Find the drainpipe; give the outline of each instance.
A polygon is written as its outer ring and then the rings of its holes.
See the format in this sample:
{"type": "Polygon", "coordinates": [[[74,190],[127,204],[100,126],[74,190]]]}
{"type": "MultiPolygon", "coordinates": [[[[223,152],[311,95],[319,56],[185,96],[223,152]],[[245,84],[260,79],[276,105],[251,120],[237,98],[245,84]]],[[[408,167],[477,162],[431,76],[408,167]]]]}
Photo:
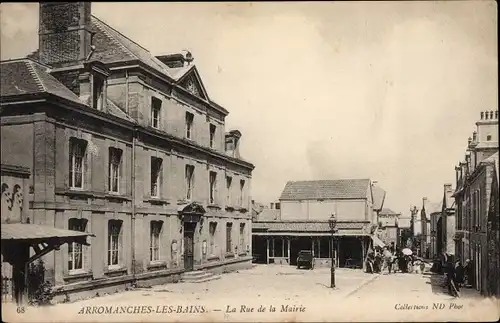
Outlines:
{"type": "MultiPolygon", "coordinates": [[[[128,115],[129,113],[129,79],[128,70],[125,70],[125,78],[126,82],[125,93],[125,110],[128,115]]],[[[134,137],[135,139],[135,136],[134,137]]]]}
{"type": "MultiPolygon", "coordinates": [[[[136,130],[134,126],[133,134],[132,149],[131,158],[132,162],[131,169],[131,193],[132,197],[131,210],[131,245],[132,267],[132,284],[135,288],[136,282],[136,265],[135,230],[135,223],[136,217],[135,212],[136,214],[135,184],[135,172],[136,158],[135,154],[136,144],[136,130]]],[[[128,102],[128,99],[125,101],[128,102]]]]}

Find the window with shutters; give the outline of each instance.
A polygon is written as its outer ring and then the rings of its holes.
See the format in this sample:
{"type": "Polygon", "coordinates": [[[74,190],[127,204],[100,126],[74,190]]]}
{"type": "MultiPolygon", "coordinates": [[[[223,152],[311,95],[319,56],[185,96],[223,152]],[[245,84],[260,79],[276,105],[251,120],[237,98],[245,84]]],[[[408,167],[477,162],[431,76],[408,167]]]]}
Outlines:
{"type": "Polygon", "coordinates": [[[86,156],[87,145],[87,141],[80,139],[72,138],[70,139],[69,166],[69,184],[70,188],[77,189],[83,189],[85,182],[85,172],[87,171],[86,162],[87,154],[86,156]]]}

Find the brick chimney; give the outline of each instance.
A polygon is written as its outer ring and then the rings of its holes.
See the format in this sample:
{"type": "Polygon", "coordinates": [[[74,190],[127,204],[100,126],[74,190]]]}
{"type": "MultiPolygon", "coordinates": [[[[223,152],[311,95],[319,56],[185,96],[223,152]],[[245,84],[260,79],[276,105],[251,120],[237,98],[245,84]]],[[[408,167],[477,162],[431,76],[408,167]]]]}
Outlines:
{"type": "Polygon", "coordinates": [[[86,59],[90,52],[92,33],[90,29],[91,9],[91,2],[44,2],[40,3],[39,20],[39,44],[40,60],[42,63],[56,67],[75,64],[86,59]]]}
{"type": "Polygon", "coordinates": [[[239,148],[239,144],[241,136],[241,132],[237,130],[233,130],[225,134],[225,149],[227,154],[235,158],[240,158],[239,148]]]}

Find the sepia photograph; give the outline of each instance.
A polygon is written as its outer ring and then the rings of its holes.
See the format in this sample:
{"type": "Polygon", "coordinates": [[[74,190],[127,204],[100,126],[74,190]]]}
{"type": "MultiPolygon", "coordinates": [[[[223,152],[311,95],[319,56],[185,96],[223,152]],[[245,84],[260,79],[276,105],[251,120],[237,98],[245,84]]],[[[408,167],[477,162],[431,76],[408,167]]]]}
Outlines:
{"type": "Polygon", "coordinates": [[[452,1],[112,2],[4,2],[0,4],[0,44],[1,222],[2,322],[483,322],[500,320],[500,257],[497,2],[488,0],[452,1]]]}

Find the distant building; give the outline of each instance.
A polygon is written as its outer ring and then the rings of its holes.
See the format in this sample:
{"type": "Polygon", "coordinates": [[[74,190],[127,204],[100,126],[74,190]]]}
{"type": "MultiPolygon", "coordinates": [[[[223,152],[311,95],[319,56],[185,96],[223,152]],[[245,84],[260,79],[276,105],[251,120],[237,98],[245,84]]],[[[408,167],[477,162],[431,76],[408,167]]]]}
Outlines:
{"type": "Polygon", "coordinates": [[[398,247],[403,248],[410,248],[412,247],[412,243],[413,233],[411,227],[411,218],[409,217],[399,217],[398,220],[397,236],[398,238],[397,243],[398,247]]]}
{"type": "Polygon", "coordinates": [[[438,221],[437,226],[437,247],[438,253],[445,253],[449,255],[455,255],[455,244],[454,240],[455,228],[455,201],[453,198],[453,191],[452,184],[444,184],[443,196],[442,205],[441,216],[438,221]]]}
{"type": "Polygon", "coordinates": [[[500,292],[499,220],[498,195],[499,176],[498,163],[499,156],[498,149],[498,111],[483,111],[476,123],[477,129],[469,139],[464,161],[460,162],[456,169],[456,177],[457,187],[454,195],[457,207],[457,216],[455,240],[455,248],[457,256],[463,261],[470,259],[473,265],[474,273],[473,286],[483,294],[490,296],[494,295],[499,296],[500,292]]]}
{"type": "Polygon", "coordinates": [[[398,221],[401,214],[393,211],[388,208],[383,208],[379,213],[379,228],[378,230],[379,234],[379,238],[385,243],[390,245],[392,241],[396,245],[398,245],[398,221]]]}
{"type": "Polygon", "coordinates": [[[280,210],[270,209],[268,215],[264,209],[252,226],[254,259],[261,262],[295,265],[296,258],[300,250],[312,250],[319,265],[329,265],[333,251],[338,267],[362,267],[369,247],[374,243],[383,245],[381,241],[373,234],[376,228],[376,218],[377,214],[373,205],[382,205],[384,201],[374,201],[372,186],[370,179],[351,179],[347,180],[295,181],[287,183],[280,197],[280,210]],[[328,221],[332,214],[336,214],[338,231],[335,235],[335,242],[333,250],[331,240],[332,234],[328,221]]]}
{"type": "Polygon", "coordinates": [[[438,221],[441,217],[442,211],[442,201],[434,203],[427,201],[425,207],[426,216],[429,222],[428,238],[429,244],[429,258],[433,259],[438,256],[439,252],[437,248],[437,241],[436,237],[437,233],[437,225],[438,221]]]}

